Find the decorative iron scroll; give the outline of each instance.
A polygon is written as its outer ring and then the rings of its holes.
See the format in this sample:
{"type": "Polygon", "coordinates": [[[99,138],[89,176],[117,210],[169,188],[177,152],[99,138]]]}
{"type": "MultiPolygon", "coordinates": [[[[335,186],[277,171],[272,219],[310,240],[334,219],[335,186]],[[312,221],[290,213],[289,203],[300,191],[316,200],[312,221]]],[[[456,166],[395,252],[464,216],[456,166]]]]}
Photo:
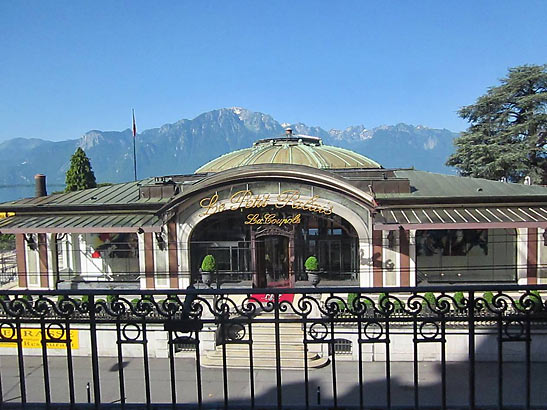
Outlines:
{"type": "Polygon", "coordinates": [[[355,288],[353,292],[336,294],[334,290],[322,291],[318,289],[298,291],[285,289],[268,291],[274,296],[268,301],[254,297],[252,293],[231,290],[208,291],[202,295],[196,289],[177,292],[149,292],[135,296],[119,295],[110,291],[104,296],[81,296],[41,292],[31,295],[27,292],[23,295],[12,292],[3,292],[0,301],[0,316],[4,319],[34,319],[87,321],[93,312],[96,321],[104,321],[137,319],[151,323],[178,318],[207,321],[260,319],[259,313],[273,313],[277,310],[284,314],[290,314],[299,319],[324,319],[336,322],[350,322],[360,319],[365,320],[395,318],[401,322],[417,319],[424,321],[432,319],[444,319],[456,322],[466,321],[470,313],[484,321],[493,320],[501,316],[507,319],[525,317],[540,321],[547,320],[546,297],[533,289],[490,292],[451,292],[444,290],[437,292],[406,291],[402,289],[398,291],[372,293],[366,289],[355,288]],[[295,297],[291,299],[279,298],[279,294],[294,293],[295,297]]]}

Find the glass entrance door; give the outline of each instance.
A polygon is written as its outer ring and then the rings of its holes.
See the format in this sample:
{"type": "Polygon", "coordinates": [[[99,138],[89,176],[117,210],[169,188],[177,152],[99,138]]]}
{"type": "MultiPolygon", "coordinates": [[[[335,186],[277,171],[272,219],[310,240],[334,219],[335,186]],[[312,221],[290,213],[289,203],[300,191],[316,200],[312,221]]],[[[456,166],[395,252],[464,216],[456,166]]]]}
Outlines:
{"type": "Polygon", "coordinates": [[[257,240],[256,252],[257,268],[260,282],[267,287],[291,287],[290,270],[289,237],[276,235],[274,236],[264,236],[257,240]]]}

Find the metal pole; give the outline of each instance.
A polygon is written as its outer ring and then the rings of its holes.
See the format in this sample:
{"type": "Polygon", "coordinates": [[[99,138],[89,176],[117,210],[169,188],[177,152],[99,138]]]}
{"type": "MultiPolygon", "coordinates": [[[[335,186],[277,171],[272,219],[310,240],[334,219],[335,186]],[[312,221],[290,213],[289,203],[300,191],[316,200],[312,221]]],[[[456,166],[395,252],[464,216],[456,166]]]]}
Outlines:
{"type": "Polygon", "coordinates": [[[133,118],[132,128],[133,138],[133,148],[134,176],[134,180],[137,181],[137,172],[136,153],[136,129],[135,120],[134,109],[132,110],[133,118]]]}
{"type": "Polygon", "coordinates": [[[317,405],[320,406],[321,404],[321,391],[320,386],[317,386],[317,405]]]}
{"type": "Polygon", "coordinates": [[[133,140],[133,147],[134,171],[134,180],[137,181],[137,173],[136,156],[136,137],[134,137],[133,140]]]}

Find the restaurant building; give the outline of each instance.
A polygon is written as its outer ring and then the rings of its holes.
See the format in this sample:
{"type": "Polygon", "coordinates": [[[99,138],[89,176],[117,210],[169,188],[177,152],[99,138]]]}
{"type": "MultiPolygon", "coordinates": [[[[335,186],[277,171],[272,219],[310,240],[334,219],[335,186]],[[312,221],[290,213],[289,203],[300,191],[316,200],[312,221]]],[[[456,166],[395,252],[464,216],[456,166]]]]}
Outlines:
{"type": "Polygon", "coordinates": [[[288,134],[280,138],[259,140],[251,147],[226,154],[204,165],[191,175],[164,176],[69,193],[46,195],[44,176],[37,176],[37,196],[0,204],[0,233],[16,235],[18,288],[41,289],[119,288],[170,289],[203,286],[199,269],[204,255],[215,256],[217,270],[213,275],[212,287],[283,287],[310,286],[303,263],[310,256],[316,256],[320,266],[321,286],[418,286],[432,284],[491,283],[547,284],[547,187],[437,174],[410,169],[386,169],[374,161],[352,151],[323,144],[319,138],[288,134]]]}

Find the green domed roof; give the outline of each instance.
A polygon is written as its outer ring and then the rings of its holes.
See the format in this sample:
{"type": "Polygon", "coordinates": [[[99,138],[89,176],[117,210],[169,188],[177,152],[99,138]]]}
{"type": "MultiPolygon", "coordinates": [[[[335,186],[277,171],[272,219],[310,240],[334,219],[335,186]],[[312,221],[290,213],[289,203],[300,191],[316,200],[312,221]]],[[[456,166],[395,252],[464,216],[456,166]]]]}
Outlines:
{"type": "Polygon", "coordinates": [[[195,173],[218,172],[233,168],[249,165],[264,164],[282,164],[301,165],[323,169],[364,168],[381,168],[380,164],[364,156],[349,150],[332,146],[323,145],[321,139],[316,137],[294,135],[289,137],[266,139],[256,141],[251,148],[242,149],[225,154],[209,162],[198,169],[195,173]]]}

